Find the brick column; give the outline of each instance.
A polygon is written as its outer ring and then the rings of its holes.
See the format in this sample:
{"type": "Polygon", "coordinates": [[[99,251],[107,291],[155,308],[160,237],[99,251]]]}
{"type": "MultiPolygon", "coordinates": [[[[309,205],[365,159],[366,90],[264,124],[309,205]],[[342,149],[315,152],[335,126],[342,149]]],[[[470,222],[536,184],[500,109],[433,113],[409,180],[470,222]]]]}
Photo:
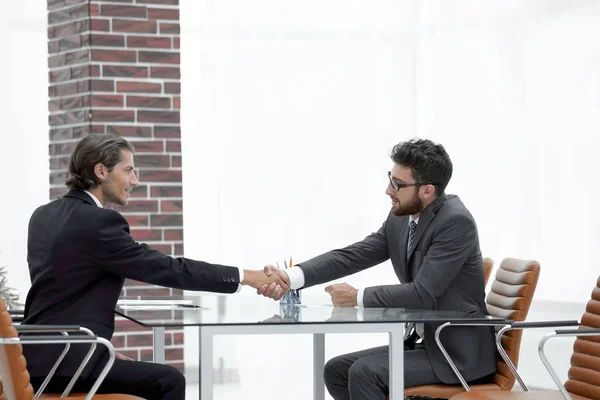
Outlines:
{"type": "MultiPolygon", "coordinates": [[[[180,91],[179,10],[178,0],[47,0],[48,9],[50,180],[50,198],[56,198],[65,193],[68,157],[78,139],[92,133],[113,133],[126,137],[136,148],[135,162],[141,186],[133,191],[128,207],[114,207],[128,219],[134,237],[169,255],[178,256],[183,254],[182,185],[180,126],[180,91]]],[[[152,360],[152,332],[124,320],[117,320],[117,329],[113,342],[119,351],[138,360],[152,360]]],[[[167,361],[183,370],[183,330],[174,328],[167,333],[167,361]]],[[[155,287],[128,280],[123,295],[178,295],[182,291],[155,287]]]]}

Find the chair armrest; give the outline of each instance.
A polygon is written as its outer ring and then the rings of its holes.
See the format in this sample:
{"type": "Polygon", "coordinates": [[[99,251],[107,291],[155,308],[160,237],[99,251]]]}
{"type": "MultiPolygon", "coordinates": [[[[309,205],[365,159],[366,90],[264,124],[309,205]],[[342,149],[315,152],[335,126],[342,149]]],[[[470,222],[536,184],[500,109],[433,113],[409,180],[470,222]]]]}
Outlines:
{"type": "Polygon", "coordinates": [[[26,324],[22,324],[14,327],[19,333],[28,333],[59,332],[79,332],[81,329],[81,327],[77,325],[48,325],[26,324]]]}
{"type": "Polygon", "coordinates": [[[563,320],[559,321],[539,321],[527,322],[529,321],[521,322],[515,322],[511,324],[511,329],[539,328],[547,328],[569,326],[578,326],[579,322],[576,320],[563,320]]]}
{"type": "Polygon", "coordinates": [[[24,310],[7,310],[13,322],[22,322],[24,319],[24,310]]]}
{"type": "MultiPolygon", "coordinates": [[[[16,325],[14,326],[18,332],[22,334],[33,333],[43,333],[58,332],[67,337],[67,332],[80,332],[84,333],[90,337],[94,336],[93,332],[87,328],[76,325],[41,325],[27,324],[25,325],[16,325]]],[[[35,398],[39,398],[55,374],[59,366],[70,349],[70,345],[68,342],[63,351],[36,392],[35,398]]],[[[77,371],[73,376],[69,384],[63,393],[65,397],[69,394],[87,364],[91,358],[96,347],[96,343],[93,343],[90,348],[86,356],[80,365],[77,371]]]]}
{"type": "Polygon", "coordinates": [[[436,330],[435,337],[436,342],[442,353],[451,367],[466,391],[470,391],[469,386],[462,376],[446,351],[439,338],[442,329],[451,326],[468,326],[475,327],[480,326],[501,327],[496,336],[496,347],[501,356],[525,392],[529,390],[527,386],[519,374],[514,364],[502,346],[501,339],[504,333],[510,330],[532,328],[545,328],[552,327],[575,326],[579,325],[579,322],[575,320],[551,321],[517,322],[510,320],[500,322],[477,321],[469,322],[449,322],[442,325],[436,330]]]}
{"type": "Polygon", "coordinates": [[[577,320],[562,320],[558,321],[532,321],[514,322],[502,328],[497,332],[496,339],[496,346],[499,353],[510,370],[524,391],[530,391],[518,372],[516,367],[504,349],[501,342],[502,336],[507,332],[511,330],[520,330],[532,328],[547,328],[569,326],[576,326],[580,324],[577,320]]]}
{"type": "MultiPolygon", "coordinates": [[[[49,335],[47,336],[43,336],[23,337],[19,338],[22,344],[41,344],[64,343],[96,343],[99,337],[95,336],[55,336],[49,335]]],[[[0,339],[0,344],[4,341],[9,339],[0,339]]]]}
{"type": "Polygon", "coordinates": [[[581,328],[577,329],[570,329],[556,330],[555,333],[558,336],[585,336],[600,335],[600,328],[581,328]]]}
{"type": "MultiPolygon", "coordinates": [[[[103,344],[107,349],[109,353],[109,357],[107,363],[101,372],[85,398],[85,400],[91,400],[107,375],[115,361],[116,353],[112,344],[106,339],[93,335],[89,335],[90,330],[85,330],[89,336],[72,336],[68,337],[52,336],[41,336],[21,338],[17,337],[9,338],[0,338],[0,345],[23,344],[60,344],[64,343],[68,344],[75,343],[91,343],[93,346],[98,343],[103,344]]],[[[62,397],[66,397],[63,393],[62,397]]]]}
{"type": "Polygon", "coordinates": [[[566,329],[556,330],[545,335],[540,341],[538,345],[538,353],[542,362],[551,376],[557,387],[565,399],[572,400],[570,395],[559,378],[545,354],[545,345],[548,340],[552,338],[562,337],[583,336],[596,336],[600,335],[600,328],[587,328],[574,329],[566,329]]]}
{"type": "Polygon", "coordinates": [[[480,326],[503,326],[514,323],[514,321],[509,319],[504,320],[486,321],[451,321],[447,322],[448,326],[471,326],[475,327],[480,326]]]}
{"type": "Polygon", "coordinates": [[[446,360],[466,391],[471,391],[469,386],[442,344],[440,338],[441,331],[446,327],[455,326],[463,326],[478,327],[485,326],[504,327],[509,326],[515,321],[509,320],[498,322],[483,321],[457,322],[447,322],[439,326],[436,330],[434,336],[436,343],[446,360]]]}

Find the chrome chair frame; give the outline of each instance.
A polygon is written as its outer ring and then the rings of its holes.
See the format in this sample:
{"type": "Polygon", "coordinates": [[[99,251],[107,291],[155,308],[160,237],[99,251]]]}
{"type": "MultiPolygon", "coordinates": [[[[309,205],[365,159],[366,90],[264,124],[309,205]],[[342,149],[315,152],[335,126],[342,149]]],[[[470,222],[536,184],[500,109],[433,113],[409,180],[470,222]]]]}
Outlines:
{"type": "MultiPolygon", "coordinates": [[[[66,344],[65,349],[51,370],[53,376],[56,369],[68,351],[70,344],[74,343],[83,344],[88,343],[92,344],[90,350],[84,359],[67,387],[61,396],[63,398],[67,396],[95,350],[97,344],[99,343],[107,347],[109,354],[108,361],[85,398],[85,400],[91,400],[94,395],[110,370],[115,360],[116,352],[110,341],[100,337],[94,336],[92,332],[85,328],[76,327],[76,330],[85,332],[87,336],[67,336],[64,328],[59,330],[43,329],[43,326],[28,326],[32,328],[37,327],[42,327],[38,330],[34,329],[28,329],[26,333],[59,332],[68,337],[54,336],[40,336],[28,338],[29,337],[0,338],[0,346],[19,344],[23,345],[28,344],[66,344]]],[[[10,372],[6,363],[0,361],[0,374],[6,376],[10,376],[10,372]]],[[[14,391],[12,387],[12,382],[8,381],[3,385],[10,398],[14,397],[14,391]]],[[[46,385],[52,377],[50,374],[44,381],[46,385]]],[[[34,398],[39,398],[42,392],[39,389],[34,398]]]]}
{"type": "Polygon", "coordinates": [[[565,321],[552,321],[530,322],[494,323],[483,322],[459,323],[448,322],[441,325],[436,329],[434,337],[437,345],[444,356],[446,360],[466,391],[471,391],[471,389],[442,344],[440,338],[441,331],[447,327],[452,326],[462,326],[479,327],[483,326],[494,327],[500,327],[495,337],[496,347],[500,355],[524,391],[529,391],[529,389],[521,377],[516,368],[503,347],[501,341],[503,334],[510,330],[533,328],[547,328],[573,326],[579,326],[579,322],[575,320],[569,320],[565,321]]]}

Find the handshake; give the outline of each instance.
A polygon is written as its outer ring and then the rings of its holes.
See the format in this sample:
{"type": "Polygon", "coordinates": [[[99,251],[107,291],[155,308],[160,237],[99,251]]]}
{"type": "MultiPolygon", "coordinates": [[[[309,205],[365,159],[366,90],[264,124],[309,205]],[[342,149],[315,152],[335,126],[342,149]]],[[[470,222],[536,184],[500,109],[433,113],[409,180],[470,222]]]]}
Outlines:
{"type": "Polygon", "coordinates": [[[286,272],[272,265],[266,265],[263,270],[244,270],[244,278],[241,285],[247,285],[257,289],[257,294],[276,300],[280,300],[290,288],[290,278],[286,272]]]}
{"type": "MultiPolygon", "coordinates": [[[[289,276],[286,272],[272,265],[266,265],[263,270],[244,270],[244,278],[241,285],[247,285],[257,289],[257,294],[276,300],[280,300],[290,288],[291,284],[289,276]]],[[[351,286],[346,283],[338,283],[326,286],[325,291],[331,296],[332,304],[337,307],[354,307],[358,305],[358,289],[351,286]]]]}

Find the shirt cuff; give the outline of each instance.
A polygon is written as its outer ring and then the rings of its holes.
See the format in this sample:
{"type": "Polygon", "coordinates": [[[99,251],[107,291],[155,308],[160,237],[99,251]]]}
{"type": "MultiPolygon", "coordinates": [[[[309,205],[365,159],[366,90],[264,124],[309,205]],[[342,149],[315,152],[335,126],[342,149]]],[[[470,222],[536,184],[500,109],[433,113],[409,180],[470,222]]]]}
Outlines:
{"type": "Polygon", "coordinates": [[[357,306],[362,308],[363,306],[364,308],[363,299],[364,293],[364,289],[358,289],[357,296],[357,306]]]}
{"type": "Polygon", "coordinates": [[[296,266],[288,269],[283,270],[288,276],[290,280],[290,288],[295,290],[303,287],[305,283],[305,277],[302,268],[296,266]]]}
{"type": "Polygon", "coordinates": [[[242,283],[244,279],[244,272],[243,268],[238,267],[239,275],[239,282],[238,287],[235,293],[239,293],[242,289],[242,283]]]}

